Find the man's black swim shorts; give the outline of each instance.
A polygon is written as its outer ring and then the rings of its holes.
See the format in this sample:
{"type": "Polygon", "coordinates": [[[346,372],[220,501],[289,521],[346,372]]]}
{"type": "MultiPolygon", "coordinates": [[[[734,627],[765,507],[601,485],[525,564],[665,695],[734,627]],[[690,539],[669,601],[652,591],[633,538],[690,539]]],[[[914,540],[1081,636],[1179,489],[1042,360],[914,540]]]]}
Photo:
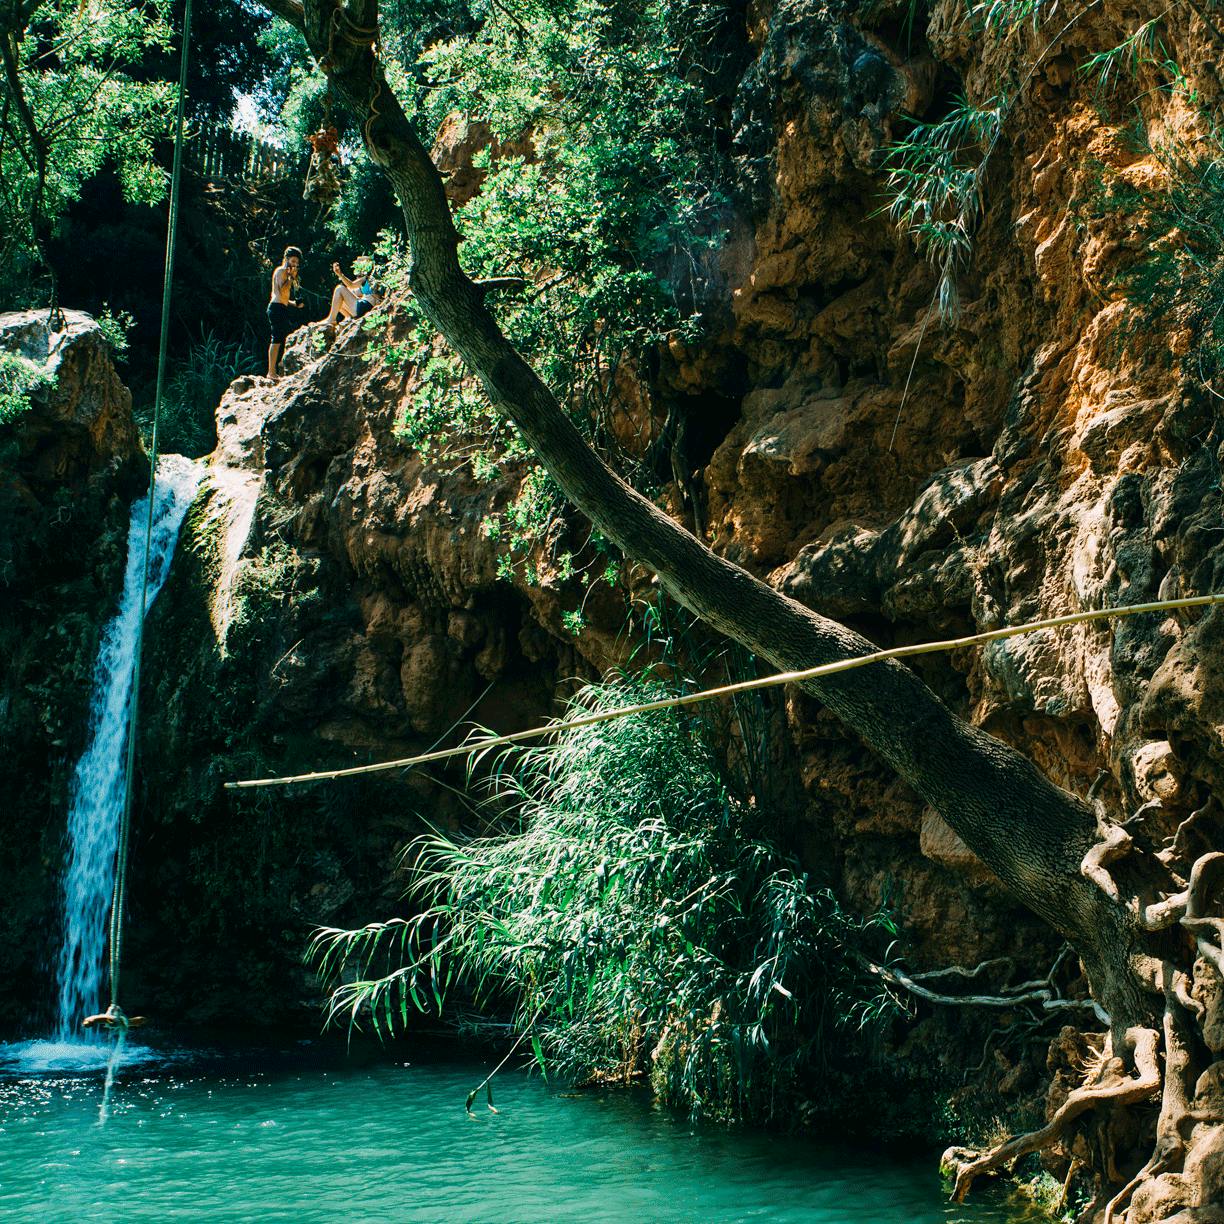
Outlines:
{"type": "Polygon", "coordinates": [[[271,344],[283,344],[290,332],[294,330],[293,307],[277,302],[270,302],[267,308],[267,314],[271,335],[271,344]]]}

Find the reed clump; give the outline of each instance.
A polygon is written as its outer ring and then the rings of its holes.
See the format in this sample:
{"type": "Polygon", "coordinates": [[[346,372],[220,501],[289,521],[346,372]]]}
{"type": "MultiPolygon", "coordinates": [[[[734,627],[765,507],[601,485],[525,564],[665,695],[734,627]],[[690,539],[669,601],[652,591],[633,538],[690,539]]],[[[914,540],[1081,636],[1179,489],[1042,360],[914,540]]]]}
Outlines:
{"type": "MultiPolygon", "coordinates": [[[[772,1120],[803,1103],[805,1088],[830,1054],[890,1018],[894,1006],[865,968],[863,949],[894,933],[886,916],[856,919],[762,834],[767,818],[728,781],[703,720],[670,710],[560,733],[552,746],[513,751],[486,761],[490,802],[503,814],[501,831],[464,841],[434,834],[414,846],[416,918],[317,933],[311,952],[321,975],[335,983],[329,1014],[355,1023],[367,1019],[380,1033],[407,1022],[410,1013],[466,1004],[482,1018],[508,1014],[513,1031],[544,1072],[578,1082],[649,1080],[659,1098],[697,1118],[772,1120]]],[[[585,687],[570,704],[568,718],[664,694],[657,681],[625,680],[585,687]]]]}

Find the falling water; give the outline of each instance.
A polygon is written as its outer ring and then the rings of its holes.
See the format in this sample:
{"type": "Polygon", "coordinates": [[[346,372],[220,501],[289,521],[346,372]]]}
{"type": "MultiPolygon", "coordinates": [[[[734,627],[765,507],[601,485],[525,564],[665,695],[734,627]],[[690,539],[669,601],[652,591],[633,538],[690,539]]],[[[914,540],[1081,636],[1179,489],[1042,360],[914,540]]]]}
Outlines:
{"type": "MultiPolygon", "coordinates": [[[[103,631],[94,670],[87,746],[77,765],[70,792],[67,863],[64,884],[64,941],[60,958],[57,1042],[68,1042],[79,1035],[81,1019],[102,1009],[103,957],[108,915],[114,883],[120,822],[124,801],[127,739],[139,629],[148,503],[147,494],[132,506],[124,584],[118,610],[103,631]]],[[[167,576],[182,522],[202,477],[201,469],[189,460],[169,455],[158,466],[148,573],[147,606],[151,606],[167,576]]]]}

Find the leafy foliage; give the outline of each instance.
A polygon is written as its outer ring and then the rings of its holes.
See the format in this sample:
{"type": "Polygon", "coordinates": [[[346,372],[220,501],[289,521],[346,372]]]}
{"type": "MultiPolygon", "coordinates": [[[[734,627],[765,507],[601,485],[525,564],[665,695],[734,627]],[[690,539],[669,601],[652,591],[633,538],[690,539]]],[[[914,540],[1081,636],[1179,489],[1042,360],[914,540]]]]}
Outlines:
{"type": "Polygon", "coordinates": [[[8,260],[33,258],[39,223],[53,224],[79,194],[82,183],[108,162],[114,165],[128,200],[150,203],[162,199],[166,177],[155,157],[154,142],[167,134],[175,90],[163,81],[144,79],[139,66],[150,55],[169,48],[168,0],[150,0],[135,6],[120,0],[96,0],[86,5],[60,0],[43,0],[18,6],[14,24],[6,30],[0,125],[0,202],[7,218],[3,250],[8,260]]]}
{"type": "MultiPolygon", "coordinates": [[[[190,346],[182,359],[172,364],[164,393],[159,423],[159,447],[163,450],[196,457],[209,453],[215,443],[214,413],[220,398],[231,382],[241,374],[253,372],[256,368],[247,346],[222,341],[215,332],[207,331],[190,346]]],[[[151,428],[151,404],[140,416],[142,425],[151,428]]]]}
{"type": "MultiPolygon", "coordinates": [[[[941,119],[928,123],[916,122],[907,136],[889,146],[884,157],[889,216],[915,238],[915,242],[939,272],[937,295],[940,318],[950,324],[960,313],[955,274],[971,255],[973,231],[981,213],[985,171],[1007,116],[1036,69],[1058,39],[1056,35],[1035,60],[1022,79],[979,106],[961,97],[941,119]]],[[[1197,96],[1164,42],[1161,16],[1142,23],[1118,45],[1090,57],[1079,68],[1084,75],[1095,78],[1102,93],[1124,70],[1137,77],[1144,69],[1155,73],[1157,90],[1182,93],[1193,103],[1197,96]]],[[[1043,0],[969,0],[969,18],[978,29],[1002,38],[1027,21],[1036,31],[1044,17],[1055,10],[1043,0]]]]}
{"type": "Polygon", "coordinates": [[[114,358],[119,361],[126,357],[129,347],[129,334],[134,325],[134,319],[129,312],[122,310],[113,313],[108,304],[104,306],[96,320],[103,337],[110,347],[114,358]]]}
{"type": "Polygon", "coordinates": [[[720,185],[724,177],[709,86],[724,65],[720,37],[730,10],[709,0],[584,0],[576,6],[553,0],[532,0],[509,15],[501,5],[489,4],[477,34],[431,46],[422,59],[427,80],[437,83],[423,96],[422,119],[436,128],[452,113],[485,118],[495,140],[522,152],[482,155],[487,174],[480,192],[459,214],[465,261],[476,276],[517,273],[546,286],[505,311],[503,321],[515,342],[534,355],[541,374],[566,401],[578,397],[595,406],[606,396],[614,369],[672,330],[700,328],[707,279],[698,257],[717,243],[726,200],[720,185]]]}
{"type": "MultiPolygon", "coordinates": [[[[719,143],[723,85],[731,70],[733,6],[725,0],[534,0],[509,8],[492,0],[450,5],[401,0],[382,12],[387,69],[422,132],[466,122],[486,145],[476,156],[481,190],[457,211],[465,268],[476,278],[520,276],[525,287],[497,295],[499,322],[607,459],[640,484],[644,470],[618,445],[612,419],[620,409],[626,376],[647,367],[665,336],[693,337],[708,324],[714,263],[727,211],[725,154],[719,143]]],[[[480,481],[495,481],[505,470],[528,471],[534,462],[512,429],[491,410],[452,354],[436,345],[431,326],[417,317],[411,343],[381,356],[415,368],[414,392],[401,427],[407,440],[435,458],[467,463],[480,481]]],[[[514,509],[496,523],[509,565],[531,565],[530,554],[560,517],[550,481],[531,476],[514,509]]],[[[381,209],[366,205],[377,176],[352,175],[334,222],[348,240],[358,239],[381,209]]],[[[282,113],[287,128],[317,121],[321,83],[302,69],[293,69],[290,102],[282,113]]],[[[404,272],[393,229],[380,246],[385,278],[395,283],[404,272]]]]}
{"type": "Polygon", "coordinates": [[[1167,33],[1161,15],[1139,24],[1121,43],[1090,56],[1080,67],[1081,73],[1095,80],[1100,93],[1104,94],[1119,83],[1124,75],[1135,80],[1147,76],[1153,82],[1152,91],[1181,94],[1192,104],[1198,101],[1197,94],[1166,43],[1167,33]]]}
{"type": "Polygon", "coordinates": [[[971,21],[988,32],[1002,34],[1026,22],[1031,22],[1034,29],[1039,26],[1047,0],[971,0],[968,7],[971,21]]]}
{"type": "Polygon", "coordinates": [[[17,354],[0,351],[0,425],[7,423],[25,411],[30,407],[30,393],[47,383],[52,380],[45,371],[17,354]]]}
{"type": "Polygon", "coordinates": [[[972,234],[982,208],[983,178],[989,155],[996,143],[1007,103],[1000,95],[978,107],[961,98],[944,118],[932,123],[916,123],[907,136],[889,147],[886,158],[889,216],[909,233],[939,273],[938,300],[941,318],[950,323],[959,313],[956,274],[971,252],[972,234]]]}
{"type": "MultiPolygon", "coordinates": [[[[366,1013],[380,1034],[464,991],[479,1008],[510,1007],[513,1029],[531,1044],[538,1065],[567,1078],[621,1080],[648,1073],[659,1096],[693,1114],[727,1120],[774,1117],[795,1103],[806,1071],[835,1031],[867,1028],[891,1016],[893,1003],[870,984],[859,947],[891,926],[885,918],[855,921],[786,856],[759,837],[760,815],[727,787],[700,722],[671,710],[560,732],[553,744],[497,759],[492,772],[495,794],[515,811],[513,831],[461,842],[437,834],[419,845],[416,863],[419,916],[348,931],[323,929],[311,947],[321,976],[337,981],[329,1014],[355,1022],[366,1013]]],[[[666,695],[670,690],[656,682],[626,680],[584,688],[571,704],[568,719],[666,695]]]]}

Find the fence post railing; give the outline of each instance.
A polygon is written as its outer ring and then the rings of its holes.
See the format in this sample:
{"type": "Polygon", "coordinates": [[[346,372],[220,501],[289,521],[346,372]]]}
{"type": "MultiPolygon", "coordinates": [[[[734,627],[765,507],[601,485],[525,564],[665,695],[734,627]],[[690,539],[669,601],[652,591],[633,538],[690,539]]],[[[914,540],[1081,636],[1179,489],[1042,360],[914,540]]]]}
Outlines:
{"type": "Polygon", "coordinates": [[[289,154],[277,146],[259,139],[248,133],[235,132],[232,128],[209,124],[199,128],[189,146],[188,158],[204,179],[240,182],[258,182],[287,177],[294,172],[294,162],[289,154]]]}

